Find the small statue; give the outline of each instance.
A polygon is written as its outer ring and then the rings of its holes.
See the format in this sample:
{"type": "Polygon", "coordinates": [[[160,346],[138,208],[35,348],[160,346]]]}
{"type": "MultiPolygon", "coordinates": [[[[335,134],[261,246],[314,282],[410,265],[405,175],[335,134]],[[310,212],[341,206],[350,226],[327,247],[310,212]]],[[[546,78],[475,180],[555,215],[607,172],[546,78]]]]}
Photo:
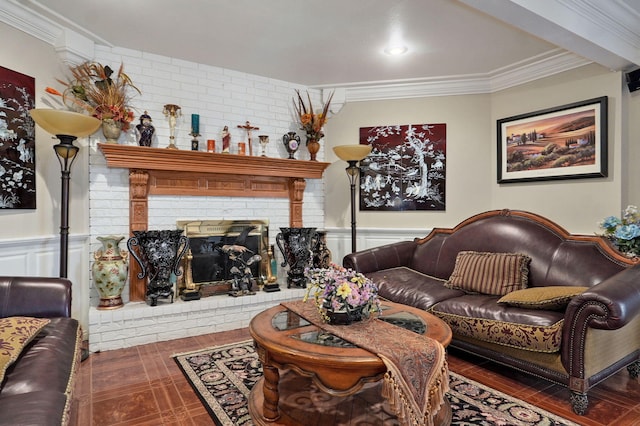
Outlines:
{"type": "Polygon", "coordinates": [[[145,111],[140,117],[140,124],[136,125],[136,134],[138,141],[139,146],[143,146],[150,147],[155,133],[155,129],[152,124],[152,120],[147,111],[145,111]]]}
{"type": "Polygon", "coordinates": [[[252,290],[253,280],[252,272],[250,266],[262,260],[261,256],[252,252],[248,247],[235,244],[221,246],[221,251],[227,254],[229,259],[234,263],[230,271],[232,288],[228,295],[235,297],[246,295],[256,295],[255,291],[252,290]],[[244,258],[244,254],[253,254],[248,260],[244,258]]]}
{"type": "Polygon", "coordinates": [[[224,126],[224,128],[222,132],[222,140],[223,142],[222,153],[230,153],[230,150],[231,136],[228,129],[228,126],[224,126]]]}

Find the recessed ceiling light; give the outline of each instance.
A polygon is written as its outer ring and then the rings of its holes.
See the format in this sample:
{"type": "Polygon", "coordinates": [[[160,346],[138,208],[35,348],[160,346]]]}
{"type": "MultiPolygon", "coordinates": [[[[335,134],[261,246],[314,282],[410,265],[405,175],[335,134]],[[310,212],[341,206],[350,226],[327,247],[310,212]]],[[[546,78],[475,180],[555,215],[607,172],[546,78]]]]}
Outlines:
{"type": "Polygon", "coordinates": [[[405,54],[408,50],[409,49],[405,46],[401,46],[397,45],[399,46],[393,46],[389,47],[384,50],[385,53],[391,56],[397,56],[405,54]]]}

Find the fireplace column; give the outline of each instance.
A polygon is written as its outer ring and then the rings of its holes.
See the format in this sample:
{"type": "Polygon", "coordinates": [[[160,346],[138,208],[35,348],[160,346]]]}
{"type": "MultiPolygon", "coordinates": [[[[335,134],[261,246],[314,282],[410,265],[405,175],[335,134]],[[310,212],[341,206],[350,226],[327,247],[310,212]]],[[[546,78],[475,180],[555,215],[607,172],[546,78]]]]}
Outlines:
{"type": "MultiPolygon", "coordinates": [[[[133,236],[133,231],[146,231],[148,228],[148,214],[149,174],[147,171],[132,169],[129,174],[129,228],[130,236],[133,236]]],[[[146,294],[146,283],[144,279],[139,279],[138,274],[142,271],[137,262],[129,262],[130,301],[144,301],[146,294]]]]}
{"type": "Polygon", "coordinates": [[[305,179],[297,178],[291,178],[289,182],[290,217],[290,227],[302,227],[303,225],[302,217],[303,209],[303,198],[306,185],[305,179]]]}

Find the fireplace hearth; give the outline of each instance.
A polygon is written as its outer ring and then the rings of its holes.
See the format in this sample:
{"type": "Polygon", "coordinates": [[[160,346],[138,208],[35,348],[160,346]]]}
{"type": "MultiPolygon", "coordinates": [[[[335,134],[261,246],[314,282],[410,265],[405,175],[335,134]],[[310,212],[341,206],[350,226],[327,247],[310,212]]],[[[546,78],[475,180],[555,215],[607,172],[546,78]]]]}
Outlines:
{"type": "MultiPolygon", "coordinates": [[[[177,226],[189,240],[192,281],[199,290],[202,297],[223,294],[230,294],[234,291],[232,270],[234,262],[229,255],[229,247],[244,247],[242,256],[249,258],[258,254],[263,259],[249,265],[252,277],[252,292],[258,291],[266,283],[270,261],[268,254],[268,221],[264,220],[191,220],[189,221],[178,221],[177,226]]],[[[185,287],[185,277],[181,277],[178,284],[181,293],[185,287]]]]}

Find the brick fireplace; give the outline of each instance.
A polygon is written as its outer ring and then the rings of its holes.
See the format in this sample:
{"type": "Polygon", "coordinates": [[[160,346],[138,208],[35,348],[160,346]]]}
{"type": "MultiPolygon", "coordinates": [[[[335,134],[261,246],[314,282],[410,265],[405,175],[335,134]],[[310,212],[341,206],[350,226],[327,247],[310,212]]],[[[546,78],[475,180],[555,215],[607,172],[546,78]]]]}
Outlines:
{"type": "MultiPolygon", "coordinates": [[[[311,205],[305,211],[305,217],[311,217],[312,226],[317,226],[316,212],[321,221],[322,198],[315,195],[321,191],[321,178],[328,163],[276,158],[267,158],[122,145],[96,143],[98,154],[105,159],[92,164],[93,173],[100,178],[98,186],[115,195],[115,200],[104,204],[110,207],[121,203],[119,195],[128,192],[128,227],[130,235],[132,230],[161,229],[175,228],[178,220],[194,217],[203,217],[202,211],[207,211],[207,217],[234,217],[238,219],[268,218],[276,230],[281,226],[302,226],[302,210],[305,189],[311,184],[311,205]],[[125,175],[118,169],[125,169],[125,175]]],[[[219,295],[186,302],[181,300],[152,307],[143,302],[145,290],[144,283],[134,277],[138,271],[131,264],[129,299],[123,308],[111,311],[100,311],[91,306],[89,312],[89,345],[91,351],[109,350],[182,337],[246,327],[255,314],[282,301],[300,299],[304,294],[304,289],[287,289],[282,280],[284,270],[279,270],[281,291],[272,293],[260,292],[253,296],[233,297],[219,295]]]]}
{"type": "MultiPolygon", "coordinates": [[[[101,143],[97,145],[106,158],[108,167],[129,169],[129,227],[130,235],[135,231],[143,231],[148,229],[148,195],[233,196],[252,196],[289,198],[289,227],[302,227],[302,208],[306,179],[320,179],[329,163],[309,161],[176,150],[101,143]]],[[[131,263],[129,275],[130,301],[143,301],[145,294],[145,281],[136,277],[140,271],[139,266],[131,263]]]]}

